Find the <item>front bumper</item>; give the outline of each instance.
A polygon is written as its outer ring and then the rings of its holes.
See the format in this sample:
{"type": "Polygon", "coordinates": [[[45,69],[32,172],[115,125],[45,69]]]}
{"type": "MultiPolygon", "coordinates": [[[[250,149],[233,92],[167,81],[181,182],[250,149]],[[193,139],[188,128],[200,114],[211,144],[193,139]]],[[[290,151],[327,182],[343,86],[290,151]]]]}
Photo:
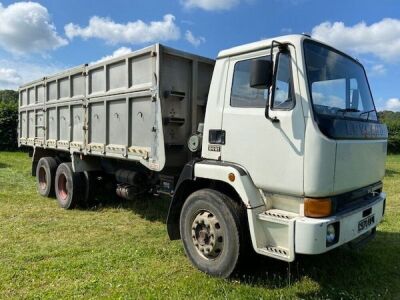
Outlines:
{"type": "Polygon", "coordinates": [[[380,193],[369,204],[352,211],[324,218],[318,218],[299,217],[296,219],[295,232],[295,253],[304,254],[320,254],[350,242],[364,235],[368,235],[369,231],[373,232],[373,230],[381,221],[383,217],[386,194],[384,193],[380,193]],[[339,222],[339,236],[336,243],[328,245],[326,241],[327,229],[327,225],[339,222]],[[374,223],[369,226],[369,227],[359,231],[358,225],[361,220],[369,215],[374,215],[374,223]],[[370,209],[372,211],[366,211],[370,209]]]}

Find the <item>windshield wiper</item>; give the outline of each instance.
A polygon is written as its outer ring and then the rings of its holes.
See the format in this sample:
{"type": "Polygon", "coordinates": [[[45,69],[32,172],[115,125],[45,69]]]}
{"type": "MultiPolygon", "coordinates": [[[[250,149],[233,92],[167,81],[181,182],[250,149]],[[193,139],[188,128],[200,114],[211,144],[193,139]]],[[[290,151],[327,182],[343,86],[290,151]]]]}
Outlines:
{"type": "Polygon", "coordinates": [[[375,112],[375,109],[372,110],[363,112],[362,112],[358,115],[361,116],[364,114],[367,114],[367,120],[368,122],[369,118],[371,112],[375,112]]]}
{"type": "Polygon", "coordinates": [[[345,109],[340,109],[337,111],[342,112],[360,112],[360,110],[353,108],[347,108],[345,109]]]}
{"type": "Polygon", "coordinates": [[[342,116],[345,117],[345,114],[348,112],[361,112],[357,109],[353,108],[347,108],[343,109],[338,109],[337,112],[339,112],[343,113],[342,116]]]}

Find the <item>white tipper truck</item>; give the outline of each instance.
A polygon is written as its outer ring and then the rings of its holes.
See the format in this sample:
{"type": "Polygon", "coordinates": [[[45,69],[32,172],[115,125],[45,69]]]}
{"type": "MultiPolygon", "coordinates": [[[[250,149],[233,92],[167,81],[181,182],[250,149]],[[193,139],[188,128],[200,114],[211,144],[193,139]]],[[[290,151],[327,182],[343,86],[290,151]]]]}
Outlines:
{"type": "Polygon", "coordinates": [[[168,194],[172,198],[166,223],[170,239],[181,239],[188,258],[200,270],[215,276],[228,277],[252,248],[256,253],[289,262],[295,260],[297,254],[320,254],[345,244],[359,245],[371,239],[384,215],[386,196],[382,191],[388,137],[387,128],[379,121],[364,68],[359,62],[348,55],[306,35],[288,35],[256,42],[221,51],[215,61],[157,44],[124,56],[90,65],[84,65],[20,86],[19,131],[19,145],[29,147],[32,158],[32,175],[37,176],[37,189],[42,196],[56,196],[60,207],[68,209],[91,202],[97,191],[99,174],[113,178],[117,195],[131,200],[141,193],[151,192],[168,194]]]}

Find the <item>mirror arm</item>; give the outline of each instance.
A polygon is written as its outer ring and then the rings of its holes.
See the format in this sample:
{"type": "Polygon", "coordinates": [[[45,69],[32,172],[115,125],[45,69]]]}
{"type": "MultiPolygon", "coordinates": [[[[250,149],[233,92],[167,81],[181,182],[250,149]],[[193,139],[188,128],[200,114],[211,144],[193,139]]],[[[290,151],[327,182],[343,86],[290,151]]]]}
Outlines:
{"type": "Polygon", "coordinates": [[[280,121],[276,116],[272,117],[269,116],[269,105],[266,106],[265,117],[273,123],[279,123],[280,121]]]}
{"type": "MultiPolygon", "coordinates": [[[[266,102],[265,113],[265,117],[273,123],[279,123],[280,121],[276,116],[272,117],[269,116],[270,99],[272,98],[272,93],[275,87],[275,80],[276,82],[275,74],[276,72],[273,72],[273,79],[271,87],[271,91],[269,94],[268,100],[266,102]]],[[[276,69],[274,65],[274,61],[273,52],[274,44],[277,44],[279,48],[279,52],[284,52],[288,50],[287,44],[284,44],[279,42],[275,40],[274,39],[271,43],[270,52],[271,61],[273,66],[273,69],[276,71],[276,69]]]]}

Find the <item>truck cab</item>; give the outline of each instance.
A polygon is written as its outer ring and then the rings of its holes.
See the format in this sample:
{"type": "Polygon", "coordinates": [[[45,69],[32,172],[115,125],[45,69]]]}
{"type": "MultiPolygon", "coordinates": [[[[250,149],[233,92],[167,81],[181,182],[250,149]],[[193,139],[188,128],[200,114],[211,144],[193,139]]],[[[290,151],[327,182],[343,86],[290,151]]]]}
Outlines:
{"type": "MultiPolygon", "coordinates": [[[[212,78],[204,123],[201,158],[187,166],[180,181],[201,182],[211,180],[229,185],[235,191],[224,193],[237,198],[246,215],[248,232],[254,249],[257,253],[291,262],[297,254],[319,254],[348,243],[361,244],[374,236],[376,227],[383,217],[386,197],[382,190],[387,144],[387,128],[379,122],[364,68],[357,60],[344,53],[305,35],[290,35],[236,47],[219,53],[212,78]]],[[[186,252],[196,266],[209,273],[218,275],[230,273],[233,267],[211,267],[209,262],[219,260],[214,251],[229,252],[222,244],[210,242],[216,231],[215,225],[218,221],[208,222],[201,217],[204,212],[215,217],[219,213],[197,206],[197,215],[187,216],[191,211],[183,200],[180,218],[180,235],[184,242],[186,252]]],[[[194,195],[197,200],[224,197],[212,194],[194,195]]],[[[178,184],[174,199],[178,204],[181,193],[178,184]]],[[[173,235],[173,220],[169,221],[170,236],[173,235]]],[[[229,239],[226,231],[223,240],[229,239]]],[[[173,201],[171,210],[175,210],[173,201]]]]}

